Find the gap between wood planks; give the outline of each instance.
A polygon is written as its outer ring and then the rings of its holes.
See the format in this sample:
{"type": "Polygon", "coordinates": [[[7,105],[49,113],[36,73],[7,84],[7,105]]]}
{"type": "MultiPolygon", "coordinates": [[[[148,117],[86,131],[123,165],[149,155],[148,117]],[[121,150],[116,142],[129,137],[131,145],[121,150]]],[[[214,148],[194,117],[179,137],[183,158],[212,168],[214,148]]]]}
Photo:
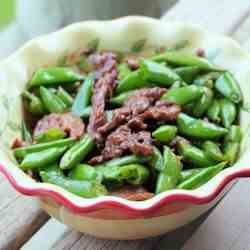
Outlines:
{"type": "MultiPolygon", "coordinates": [[[[232,34],[235,39],[241,42],[250,37],[250,18],[247,18],[250,10],[250,0],[232,1],[221,0],[199,1],[195,0],[183,1],[178,3],[162,18],[165,20],[175,20],[198,23],[211,30],[228,34],[232,34]]],[[[59,249],[87,249],[96,250],[100,249],[105,250],[117,249],[122,250],[128,249],[132,250],[169,249],[174,250],[180,249],[183,242],[189,238],[191,233],[202,223],[199,220],[184,228],[172,233],[162,236],[150,239],[126,242],[122,241],[113,241],[101,240],[79,233],[67,228],[63,225],[53,219],[51,219],[48,223],[44,225],[40,231],[24,246],[23,250],[33,250],[35,246],[44,239],[48,239],[48,234],[44,232],[55,232],[55,228],[61,228],[61,234],[54,238],[47,245],[48,248],[59,249]]],[[[199,246],[200,242],[200,237],[206,237],[206,241],[211,241],[211,232],[208,234],[201,233],[205,231],[204,227],[216,227],[215,223],[217,219],[220,224],[224,219],[222,210],[226,208],[230,209],[235,202],[241,202],[241,204],[246,205],[240,197],[243,193],[247,196],[248,190],[246,182],[239,182],[237,185],[218,206],[187,243],[184,248],[185,250],[204,249],[212,249],[216,250],[226,248],[205,248],[205,245],[199,246]]],[[[241,212],[245,212],[249,215],[249,211],[242,209],[241,212]]],[[[235,245],[238,246],[240,242],[236,242],[235,245]]],[[[250,230],[248,226],[248,234],[250,230]]],[[[247,42],[247,47],[250,46],[247,42]]],[[[223,227],[223,224],[219,226],[223,227]]]]}

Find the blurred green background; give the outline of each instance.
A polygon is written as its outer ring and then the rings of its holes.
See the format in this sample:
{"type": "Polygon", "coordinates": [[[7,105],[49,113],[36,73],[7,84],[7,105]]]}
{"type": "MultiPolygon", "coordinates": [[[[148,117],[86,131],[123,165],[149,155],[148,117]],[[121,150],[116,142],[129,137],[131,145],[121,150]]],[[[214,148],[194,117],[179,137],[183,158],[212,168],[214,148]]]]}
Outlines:
{"type": "Polygon", "coordinates": [[[14,20],[15,16],[16,4],[16,0],[0,0],[0,29],[7,25],[13,20],[14,20]]]}

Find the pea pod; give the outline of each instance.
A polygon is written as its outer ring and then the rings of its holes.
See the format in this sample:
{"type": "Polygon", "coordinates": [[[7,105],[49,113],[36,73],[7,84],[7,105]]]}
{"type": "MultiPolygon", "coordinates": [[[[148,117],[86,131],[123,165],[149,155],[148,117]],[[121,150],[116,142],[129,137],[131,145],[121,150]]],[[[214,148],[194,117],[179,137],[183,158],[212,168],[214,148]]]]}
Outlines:
{"type": "Polygon", "coordinates": [[[204,91],[202,87],[199,87],[194,85],[190,85],[190,86],[181,87],[179,88],[171,89],[160,98],[163,100],[170,101],[174,102],[179,105],[184,105],[189,103],[197,99],[202,95],[204,91]]]}
{"type": "Polygon", "coordinates": [[[123,63],[121,64],[119,64],[118,69],[118,80],[122,80],[123,79],[128,75],[132,72],[131,71],[128,65],[129,64],[123,63]]]}
{"type": "Polygon", "coordinates": [[[94,140],[87,134],[85,134],[81,139],[80,141],[75,144],[68,150],[66,152],[61,159],[60,164],[60,168],[63,169],[70,169],[72,168],[81,162],[93,149],[95,145],[94,140]]]}
{"type": "Polygon", "coordinates": [[[96,181],[100,180],[100,176],[98,174],[96,170],[96,168],[86,164],[79,164],[71,170],[69,174],[70,179],[79,180],[96,181]]]}
{"type": "Polygon", "coordinates": [[[132,90],[132,91],[125,92],[120,94],[116,96],[111,99],[110,103],[116,106],[122,106],[124,103],[129,97],[130,96],[134,94],[136,92],[132,90]]]}
{"type": "Polygon", "coordinates": [[[75,140],[76,139],[68,138],[67,139],[63,139],[49,142],[44,143],[40,143],[27,146],[15,149],[14,152],[15,157],[20,158],[22,158],[29,154],[42,151],[50,148],[59,147],[70,146],[74,144],[75,140]]]}
{"type": "Polygon", "coordinates": [[[218,123],[221,121],[221,117],[220,116],[221,112],[221,108],[220,103],[217,99],[213,100],[210,106],[207,111],[207,117],[212,121],[218,123]]]}
{"type": "Polygon", "coordinates": [[[178,129],[181,134],[195,138],[200,139],[214,139],[219,138],[225,135],[228,131],[227,129],[221,127],[214,124],[201,119],[196,119],[183,113],[180,113],[177,119],[178,129]]]}
{"type": "Polygon", "coordinates": [[[183,170],[181,172],[181,177],[179,183],[180,184],[185,181],[192,177],[203,170],[205,168],[191,168],[193,169],[189,169],[183,170]]]}
{"type": "Polygon", "coordinates": [[[163,125],[156,129],[152,134],[154,138],[161,142],[166,143],[170,142],[176,135],[177,131],[177,130],[176,126],[170,125],[163,125]]]}
{"type": "Polygon", "coordinates": [[[57,128],[49,128],[48,130],[43,133],[38,135],[38,136],[35,137],[35,141],[39,143],[48,142],[57,140],[62,139],[67,136],[66,135],[62,130],[61,130],[57,128]]]}
{"type": "Polygon", "coordinates": [[[140,64],[140,66],[144,74],[146,80],[164,86],[171,86],[174,82],[179,81],[181,81],[181,79],[179,75],[177,74],[171,69],[166,66],[160,64],[150,60],[146,59],[141,59],[140,64]]]}
{"type": "Polygon", "coordinates": [[[205,153],[212,159],[218,162],[223,161],[225,160],[223,159],[225,159],[223,154],[220,148],[215,142],[211,141],[205,141],[202,145],[202,147],[205,153]]]}
{"type": "MultiPolygon", "coordinates": [[[[85,119],[89,118],[90,115],[92,111],[92,107],[90,106],[89,106],[84,109],[82,111],[80,115],[80,117],[84,119],[85,117],[85,119]]],[[[112,110],[108,110],[106,111],[105,111],[108,122],[109,121],[113,118],[112,117],[113,113],[112,110]]]]}
{"type": "Polygon", "coordinates": [[[21,132],[22,140],[28,143],[31,143],[32,141],[32,136],[25,122],[26,121],[22,121],[21,126],[21,132]]]}
{"type": "Polygon", "coordinates": [[[181,189],[185,189],[190,190],[195,189],[201,186],[206,183],[213,177],[219,173],[226,165],[226,162],[222,162],[214,166],[211,166],[207,168],[202,169],[201,171],[196,174],[195,174],[189,178],[178,185],[177,188],[181,189]]]}
{"type": "Polygon", "coordinates": [[[36,71],[31,80],[29,84],[29,87],[41,86],[42,85],[47,85],[62,84],[62,83],[66,84],[74,82],[83,80],[83,76],[80,75],[69,69],[60,67],[51,67],[47,68],[41,68],[36,71]]]}
{"type": "Polygon", "coordinates": [[[188,143],[187,143],[180,141],[178,143],[178,151],[185,161],[187,161],[191,164],[192,164],[196,167],[206,167],[214,164],[215,162],[215,161],[208,157],[208,155],[202,150],[188,143]]]}
{"type": "Polygon", "coordinates": [[[175,89],[179,88],[183,86],[182,83],[184,82],[178,81],[177,81],[171,85],[169,89],[169,90],[174,89],[175,89]]]}
{"type": "Polygon", "coordinates": [[[183,81],[189,84],[193,84],[192,83],[194,79],[200,72],[200,68],[196,66],[183,66],[185,67],[180,67],[175,69],[174,71],[180,76],[183,81]]]}
{"type": "Polygon", "coordinates": [[[52,148],[46,149],[42,151],[33,153],[26,155],[20,165],[20,168],[24,170],[35,169],[39,169],[37,168],[42,167],[52,163],[56,162],[60,156],[64,153],[67,148],[68,147],[58,147],[56,148],[52,148]]]}
{"type": "Polygon", "coordinates": [[[241,103],[243,99],[241,90],[240,89],[239,84],[231,73],[227,72],[226,72],[218,78],[215,84],[215,88],[216,88],[218,92],[230,100],[235,103],[241,103]]]}
{"type": "Polygon", "coordinates": [[[63,173],[57,165],[52,165],[42,169],[39,173],[44,183],[45,182],[50,183],[59,186],[76,195],[86,198],[92,198],[105,195],[107,194],[107,191],[105,187],[101,184],[97,182],[93,181],[74,180],[69,178],[65,177],[63,173]]]}
{"type": "Polygon", "coordinates": [[[198,76],[194,81],[193,83],[198,86],[202,86],[210,88],[210,89],[214,87],[214,81],[218,79],[221,74],[220,72],[212,72],[202,75],[198,76]]]}
{"type": "Polygon", "coordinates": [[[94,82],[94,80],[93,75],[89,75],[86,79],[82,85],[75,98],[74,102],[72,106],[72,113],[76,115],[76,116],[80,116],[84,110],[90,103],[91,98],[92,94],[92,90],[94,82]]]}
{"type": "Polygon", "coordinates": [[[224,127],[229,128],[235,120],[236,119],[237,111],[236,105],[232,102],[227,99],[224,99],[220,100],[220,113],[222,122],[224,127]]]}
{"type": "Polygon", "coordinates": [[[71,107],[74,101],[73,97],[65,90],[60,86],[58,89],[57,94],[58,97],[63,101],[66,106],[67,107],[71,107]]]}
{"type": "Polygon", "coordinates": [[[158,171],[162,171],[164,167],[163,161],[163,157],[161,151],[156,147],[154,147],[153,150],[152,158],[150,159],[149,164],[152,168],[158,170],[158,171]]]}
{"type": "Polygon", "coordinates": [[[232,125],[229,130],[228,134],[225,137],[224,141],[225,143],[234,142],[240,143],[242,139],[242,132],[240,126],[234,125],[232,125]]]}
{"type": "Polygon", "coordinates": [[[181,176],[181,170],[182,166],[180,161],[178,157],[172,152],[170,148],[165,146],[164,149],[164,167],[162,171],[158,176],[156,185],[156,189],[155,193],[160,193],[175,188],[181,176]]]}
{"type": "Polygon", "coordinates": [[[211,104],[213,99],[213,91],[210,89],[206,87],[204,87],[204,92],[203,94],[198,100],[195,104],[193,108],[193,115],[197,117],[201,117],[207,110],[211,104]]]}
{"type": "Polygon", "coordinates": [[[28,107],[29,111],[33,114],[40,115],[45,113],[45,109],[43,104],[40,98],[31,93],[27,91],[24,91],[23,93],[23,97],[27,99],[29,101],[29,105],[28,107]]]}
{"type": "Polygon", "coordinates": [[[54,113],[63,113],[66,109],[67,108],[63,101],[54,93],[51,90],[47,89],[46,88],[41,86],[40,89],[40,94],[44,105],[49,112],[54,113]]]}
{"type": "Polygon", "coordinates": [[[221,71],[221,69],[210,62],[206,59],[187,52],[177,51],[168,51],[166,52],[158,55],[152,58],[152,60],[159,62],[165,61],[168,63],[178,66],[194,66],[198,67],[202,70],[207,71],[221,71]]]}

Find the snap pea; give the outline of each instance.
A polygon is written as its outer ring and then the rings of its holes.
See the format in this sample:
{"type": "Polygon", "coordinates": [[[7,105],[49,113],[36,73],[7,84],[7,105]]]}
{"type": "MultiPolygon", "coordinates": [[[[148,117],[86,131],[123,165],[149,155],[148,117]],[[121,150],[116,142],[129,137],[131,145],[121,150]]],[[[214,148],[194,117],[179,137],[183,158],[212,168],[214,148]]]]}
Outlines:
{"type": "Polygon", "coordinates": [[[122,80],[123,79],[128,75],[132,72],[131,71],[127,63],[122,63],[118,65],[118,80],[122,80]]]}
{"type": "Polygon", "coordinates": [[[32,87],[44,85],[65,84],[83,80],[83,76],[80,75],[69,69],[60,67],[51,67],[47,68],[41,68],[36,71],[31,80],[29,83],[28,87],[32,87]]]}
{"type": "Polygon", "coordinates": [[[239,84],[231,73],[227,72],[226,72],[217,79],[215,83],[215,87],[220,94],[221,94],[230,100],[235,103],[239,103],[243,101],[242,93],[240,89],[239,84]]]}
{"type": "Polygon", "coordinates": [[[181,134],[195,138],[200,139],[214,139],[219,138],[225,135],[228,131],[228,130],[222,127],[216,125],[212,123],[205,121],[201,119],[196,119],[183,113],[182,113],[180,114],[179,114],[177,119],[178,129],[181,134]]]}
{"type": "Polygon", "coordinates": [[[107,191],[105,187],[101,184],[97,182],[93,181],[80,180],[75,180],[65,177],[63,173],[58,166],[54,164],[55,165],[52,165],[42,169],[39,173],[44,183],[45,182],[50,183],[58,186],[65,189],[70,192],[76,195],[86,198],[92,198],[105,195],[107,194],[107,191]]]}
{"type": "Polygon", "coordinates": [[[92,107],[90,106],[89,106],[87,107],[86,108],[82,110],[81,114],[79,115],[81,118],[85,118],[86,119],[87,117],[88,119],[92,111],[92,107]]]}
{"type": "Polygon", "coordinates": [[[152,135],[155,138],[159,141],[164,143],[168,143],[169,142],[176,136],[177,130],[176,126],[170,125],[162,125],[153,132],[152,135]]]}
{"type": "Polygon", "coordinates": [[[235,120],[236,119],[237,111],[236,105],[232,102],[227,99],[224,99],[220,100],[220,113],[222,122],[224,127],[229,128],[235,120]]]}
{"type": "Polygon", "coordinates": [[[164,86],[171,86],[174,82],[179,81],[181,81],[181,79],[179,75],[177,74],[171,69],[166,66],[160,64],[150,60],[146,59],[141,59],[140,61],[140,65],[141,69],[143,72],[146,80],[164,86]]]}
{"type": "Polygon", "coordinates": [[[161,152],[158,148],[154,146],[153,148],[153,152],[152,157],[149,161],[149,165],[154,169],[159,170],[157,171],[162,171],[164,167],[163,162],[163,157],[161,152]]]}
{"type": "Polygon", "coordinates": [[[174,89],[175,89],[179,88],[183,86],[182,83],[184,82],[178,81],[177,81],[171,85],[169,89],[169,90],[174,89]]]}
{"type": "Polygon", "coordinates": [[[74,101],[73,97],[65,90],[60,86],[57,91],[57,95],[64,103],[67,107],[71,107],[74,101]]]}
{"type": "Polygon", "coordinates": [[[181,177],[179,183],[180,184],[185,181],[189,179],[191,177],[195,175],[205,168],[191,168],[193,169],[189,169],[183,170],[181,172],[181,177]]]}
{"type": "Polygon", "coordinates": [[[28,143],[31,143],[32,141],[32,136],[25,122],[26,121],[22,121],[21,126],[21,132],[22,140],[28,143]]]}
{"type": "Polygon", "coordinates": [[[177,145],[179,154],[183,157],[183,159],[194,165],[196,167],[206,167],[214,164],[215,162],[215,161],[208,157],[208,155],[202,150],[188,143],[182,142],[184,141],[179,141],[177,145]]]}
{"type": "Polygon", "coordinates": [[[46,88],[41,86],[40,89],[40,94],[44,105],[49,112],[54,113],[63,113],[66,109],[67,108],[63,101],[54,93],[51,90],[47,89],[46,88]]]}
{"type": "Polygon", "coordinates": [[[90,74],[85,80],[78,92],[75,98],[74,102],[72,106],[72,113],[76,115],[76,116],[80,116],[86,107],[90,104],[92,93],[93,86],[94,82],[94,78],[92,74],[90,74]]]}
{"type": "Polygon", "coordinates": [[[223,154],[220,148],[215,142],[211,141],[206,141],[202,144],[202,148],[207,155],[212,159],[218,162],[223,161],[225,160],[223,159],[225,159],[223,154]]]}
{"type": "Polygon", "coordinates": [[[232,125],[229,130],[228,134],[225,137],[224,141],[225,143],[234,142],[240,143],[242,139],[242,132],[240,126],[236,125],[232,125]]]}
{"type": "Polygon", "coordinates": [[[221,109],[220,102],[216,99],[214,99],[211,104],[207,111],[207,116],[210,120],[214,122],[219,123],[221,120],[220,113],[221,115],[221,109]]]}
{"type": "Polygon", "coordinates": [[[204,87],[204,92],[202,96],[198,99],[193,108],[193,112],[192,112],[195,117],[199,117],[203,116],[203,115],[207,110],[211,104],[213,99],[213,91],[210,89],[206,87],[204,87]]]}
{"type": "Polygon", "coordinates": [[[207,59],[200,57],[197,56],[188,52],[176,51],[168,51],[164,53],[157,55],[151,59],[158,62],[160,62],[165,61],[171,64],[178,66],[194,66],[198,67],[202,70],[207,71],[221,71],[221,69],[210,62],[207,59]]]}
{"type": "Polygon", "coordinates": [[[164,147],[164,166],[162,171],[158,176],[156,185],[156,189],[155,193],[159,193],[175,188],[181,176],[181,170],[182,166],[180,161],[178,157],[173,153],[169,147],[165,146],[164,147]]]}
{"type": "Polygon", "coordinates": [[[27,99],[29,102],[28,108],[31,113],[34,114],[40,115],[45,113],[45,109],[43,104],[40,98],[31,93],[27,91],[24,91],[23,93],[23,97],[27,99]]]}
{"type": "Polygon", "coordinates": [[[213,177],[219,173],[226,165],[226,162],[222,162],[214,166],[211,166],[203,169],[199,172],[196,174],[195,174],[189,178],[178,185],[177,188],[181,189],[185,189],[190,190],[195,189],[201,186],[206,183],[213,177]]]}
{"type": "Polygon", "coordinates": [[[123,105],[126,100],[127,102],[128,97],[134,94],[136,92],[132,90],[133,91],[128,91],[120,94],[112,98],[110,101],[111,104],[117,106],[121,106],[123,105]]]}
{"type": "Polygon", "coordinates": [[[205,74],[201,75],[196,78],[195,79],[193,83],[198,86],[204,86],[209,88],[213,88],[214,86],[214,81],[218,79],[221,74],[220,72],[212,72],[205,74]]]}
{"type": "Polygon", "coordinates": [[[81,139],[80,141],[75,144],[68,150],[66,152],[61,159],[60,163],[59,165],[61,169],[70,169],[72,168],[82,161],[93,149],[95,145],[94,140],[87,134],[85,134],[81,139]]]}
{"type": "Polygon", "coordinates": [[[39,143],[55,141],[56,140],[62,139],[67,136],[66,135],[63,131],[57,128],[49,128],[48,130],[43,133],[38,135],[38,136],[35,137],[35,141],[39,143]]]}
{"type": "Polygon", "coordinates": [[[43,151],[31,153],[26,155],[20,165],[20,168],[24,170],[37,169],[40,167],[42,167],[54,162],[56,162],[60,156],[64,153],[67,148],[68,147],[63,147],[51,148],[43,150],[43,151]]]}
{"type": "Polygon", "coordinates": [[[198,98],[203,94],[204,90],[202,87],[199,87],[194,85],[190,85],[190,86],[181,87],[179,88],[171,89],[161,97],[161,100],[171,101],[174,102],[179,105],[184,105],[189,103],[197,99],[198,98]]]}
{"type": "Polygon", "coordinates": [[[176,73],[180,76],[183,81],[189,84],[193,84],[192,83],[194,79],[200,72],[200,68],[196,66],[183,66],[185,67],[181,67],[174,69],[175,73],[176,73]]]}
{"type": "Polygon", "coordinates": [[[75,141],[75,139],[69,138],[65,139],[63,139],[49,142],[45,143],[40,143],[27,146],[15,149],[14,152],[15,157],[20,158],[22,158],[29,154],[42,151],[51,148],[58,147],[71,146],[75,141]]]}
{"type": "Polygon", "coordinates": [[[96,181],[100,181],[100,177],[97,172],[95,167],[93,167],[87,164],[79,164],[71,170],[69,174],[70,179],[79,180],[96,181]]]}

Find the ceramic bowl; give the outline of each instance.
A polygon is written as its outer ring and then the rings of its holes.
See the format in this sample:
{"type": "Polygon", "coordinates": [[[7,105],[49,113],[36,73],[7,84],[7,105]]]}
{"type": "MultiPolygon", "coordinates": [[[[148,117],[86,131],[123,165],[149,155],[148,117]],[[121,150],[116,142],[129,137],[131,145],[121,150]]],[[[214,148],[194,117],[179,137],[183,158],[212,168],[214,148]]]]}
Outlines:
{"type": "Polygon", "coordinates": [[[90,21],[74,24],[60,31],[32,40],[0,64],[0,114],[1,118],[0,131],[0,169],[11,183],[15,189],[24,194],[32,196],[40,201],[41,205],[50,215],[80,231],[103,238],[114,239],[135,239],[158,235],[169,231],[188,223],[202,214],[215,204],[225,193],[236,178],[250,176],[250,159],[249,145],[250,141],[248,129],[249,125],[248,112],[242,111],[240,116],[242,129],[244,133],[244,138],[239,159],[235,165],[224,170],[203,186],[193,191],[175,190],[164,192],[148,200],[140,202],[130,201],[121,198],[108,196],[90,199],[85,199],[74,195],[54,185],[36,182],[18,168],[10,149],[10,145],[14,138],[20,135],[20,126],[22,115],[22,107],[20,95],[32,74],[36,69],[45,64],[53,64],[67,51],[74,51],[85,46],[90,41],[97,38],[100,40],[100,49],[129,51],[132,45],[139,40],[146,39],[146,46],[158,46],[177,47],[184,50],[194,51],[198,48],[203,48],[211,60],[218,65],[231,71],[239,81],[246,101],[250,99],[250,57],[237,43],[230,38],[220,35],[210,33],[199,26],[173,22],[166,22],[144,17],[127,17],[110,21],[90,21]]]}

